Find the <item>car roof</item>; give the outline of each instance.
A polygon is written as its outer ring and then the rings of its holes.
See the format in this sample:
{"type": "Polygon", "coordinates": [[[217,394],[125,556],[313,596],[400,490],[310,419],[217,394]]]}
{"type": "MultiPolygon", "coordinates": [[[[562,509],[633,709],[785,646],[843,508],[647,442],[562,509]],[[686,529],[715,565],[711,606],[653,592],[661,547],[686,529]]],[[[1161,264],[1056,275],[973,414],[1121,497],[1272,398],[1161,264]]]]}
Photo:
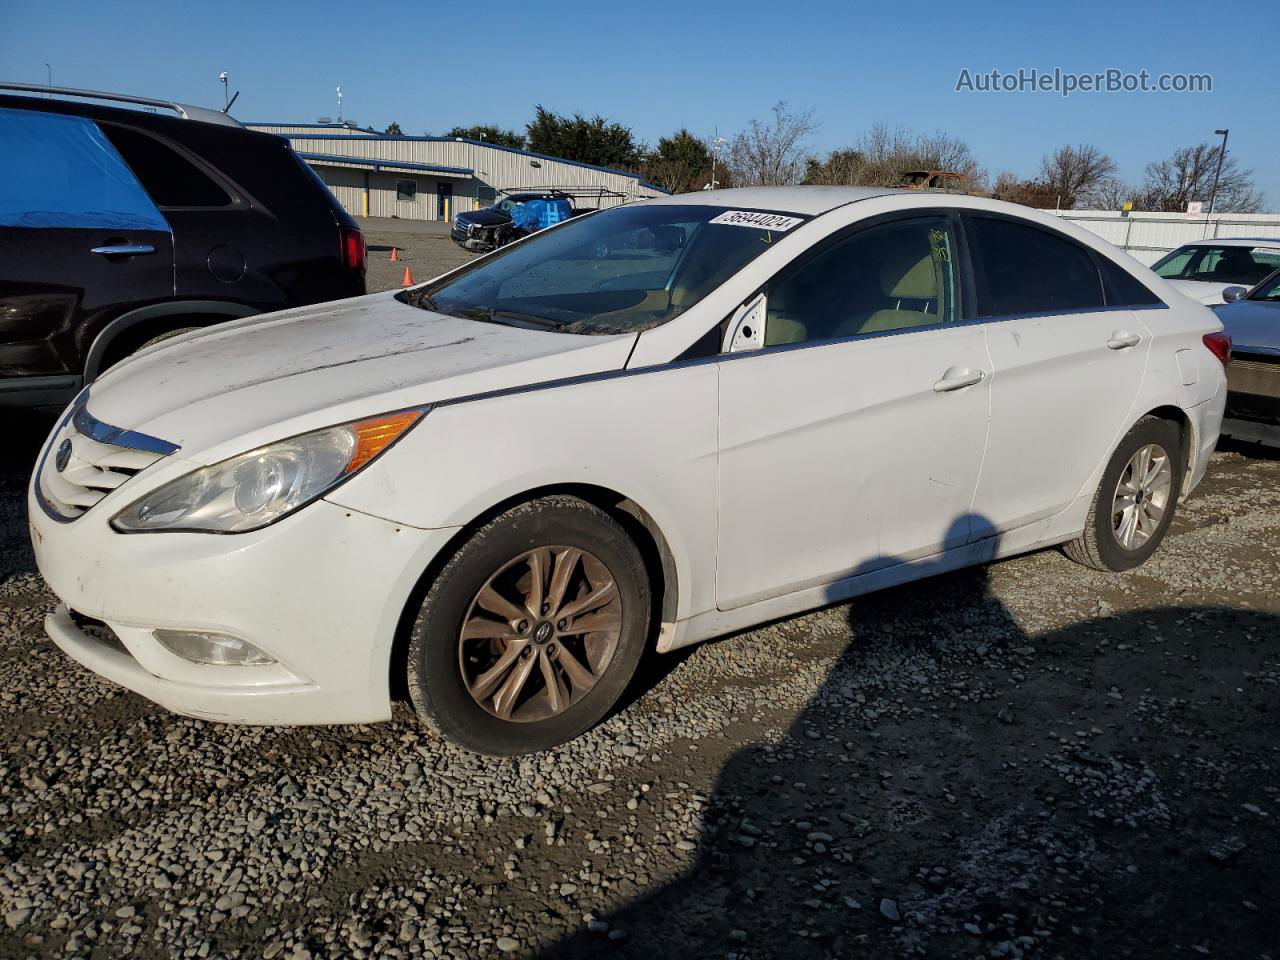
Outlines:
{"type": "Polygon", "coordinates": [[[1227,237],[1223,238],[1209,238],[1187,242],[1179,246],[1184,247],[1194,247],[1205,246],[1226,247],[1268,245],[1280,248],[1280,238],[1250,237],[1227,237]]]}
{"type": "Polygon", "coordinates": [[[919,191],[904,191],[887,188],[820,186],[780,186],[776,187],[751,187],[708,190],[649,199],[645,203],[660,204],[703,205],[759,210],[782,211],[810,216],[816,216],[850,203],[876,197],[901,193],[915,194],[919,191]]]}

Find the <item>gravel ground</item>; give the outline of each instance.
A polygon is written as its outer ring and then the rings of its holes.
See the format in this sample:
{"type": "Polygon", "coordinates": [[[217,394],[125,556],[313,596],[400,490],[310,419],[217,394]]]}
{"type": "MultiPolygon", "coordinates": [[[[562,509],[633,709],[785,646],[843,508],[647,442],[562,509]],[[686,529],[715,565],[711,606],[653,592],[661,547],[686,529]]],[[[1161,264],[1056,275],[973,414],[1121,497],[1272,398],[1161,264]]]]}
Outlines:
{"type": "Polygon", "coordinates": [[[586,737],[542,756],[505,760],[481,759],[434,740],[401,704],[392,723],[369,727],[244,728],[179,718],[77,667],[44,637],[40,619],[55,601],[33,568],[21,491],[45,421],[22,420],[14,464],[0,474],[0,957],[711,957],[737,959],[905,956],[1025,958],[1280,957],[1280,727],[1276,714],[1280,682],[1280,457],[1246,446],[1216,454],[1208,481],[1186,505],[1157,559],[1130,576],[1100,576],[1049,551],[938,578],[771,625],[648,663],[625,707],[586,737]]]}
{"type": "Polygon", "coordinates": [[[367,266],[367,286],[369,292],[402,288],[405,268],[410,269],[414,282],[429,280],[478,256],[464,250],[448,238],[448,225],[442,223],[374,218],[358,220],[369,247],[367,266]],[[389,260],[391,246],[397,247],[397,261],[389,260]]]}

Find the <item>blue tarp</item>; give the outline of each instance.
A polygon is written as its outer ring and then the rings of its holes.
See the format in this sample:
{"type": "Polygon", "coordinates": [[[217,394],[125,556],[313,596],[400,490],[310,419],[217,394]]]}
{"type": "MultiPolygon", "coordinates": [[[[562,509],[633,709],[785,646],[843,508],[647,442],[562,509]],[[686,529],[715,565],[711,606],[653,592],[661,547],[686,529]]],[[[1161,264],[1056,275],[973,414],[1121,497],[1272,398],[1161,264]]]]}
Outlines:
{"type": "Polygon", "coordinates": [[[527,201],[509,212],[515,226],[529,232],[540,230],[570,218],[573,210],[569,200],[562,198],[553,199],[536,199],[527,201]]]}
{"type": "Polygon", "coordinates": [[[170,227],[107,138],[92,121],[82,117],[0,108],[0,226],[98,228],[109,230],[155,230],[169,232],[170,227]]]}

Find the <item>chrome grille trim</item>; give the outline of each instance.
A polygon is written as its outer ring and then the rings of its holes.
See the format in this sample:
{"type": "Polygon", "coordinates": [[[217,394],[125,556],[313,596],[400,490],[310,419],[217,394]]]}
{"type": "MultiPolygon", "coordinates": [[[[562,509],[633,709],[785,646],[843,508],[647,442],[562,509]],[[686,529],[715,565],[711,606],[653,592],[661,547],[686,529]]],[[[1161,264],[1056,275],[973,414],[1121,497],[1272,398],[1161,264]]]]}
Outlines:
{"type": "Polygon", "coordinates": [[[53,434],[40,459],[33,486],[36,497],[45,513],[52,519],[65,523],[74,521],[134,476],[164,457],[178,450],[178,446],[155,437],[116,427],[94,418],[86,409],[89,395],[87,389],[76,400],[53,434]],[[56,467],[57,451],[70,442],[70,454],[62,470],[56,467]]]}

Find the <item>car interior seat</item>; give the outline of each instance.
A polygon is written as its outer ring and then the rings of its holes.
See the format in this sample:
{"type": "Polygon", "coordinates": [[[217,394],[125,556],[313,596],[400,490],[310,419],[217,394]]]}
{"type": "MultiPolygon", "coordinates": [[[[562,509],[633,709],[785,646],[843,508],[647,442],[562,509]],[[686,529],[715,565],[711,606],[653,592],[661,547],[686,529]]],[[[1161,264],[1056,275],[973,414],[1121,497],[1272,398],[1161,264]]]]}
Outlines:
{"type": "Polygon", "coordinates": [[[939,270],[926,234],[922,230],[895,230],[883,237],[876,252],[879,262],[878,291],[882,298],[880,305],[874,310],[853,315],[837,332],[840,337],[938,323],[941,315],[939,297],[939,270]]]}

